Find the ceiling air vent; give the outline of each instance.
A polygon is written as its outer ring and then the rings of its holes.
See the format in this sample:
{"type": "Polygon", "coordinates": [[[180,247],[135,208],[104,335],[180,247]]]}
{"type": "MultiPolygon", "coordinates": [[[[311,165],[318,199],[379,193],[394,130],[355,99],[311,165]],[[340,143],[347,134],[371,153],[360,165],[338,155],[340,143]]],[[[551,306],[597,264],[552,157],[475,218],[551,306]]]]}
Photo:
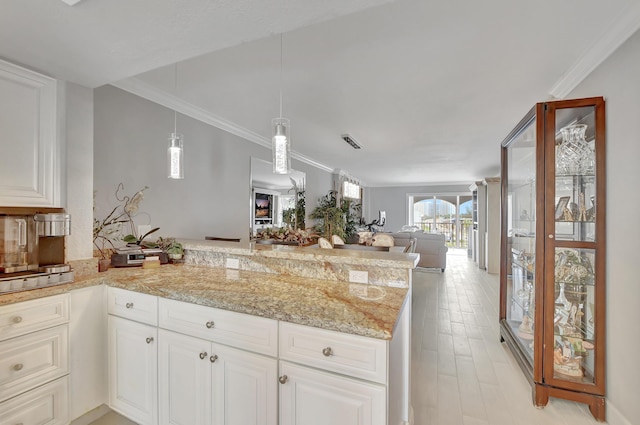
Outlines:
{"type": "Polygon", "coordinates": [[[340,136],[343,140],[355,149],[361,149],[361,145],[351,136],[348,134],[344,134],[340,136]]]}

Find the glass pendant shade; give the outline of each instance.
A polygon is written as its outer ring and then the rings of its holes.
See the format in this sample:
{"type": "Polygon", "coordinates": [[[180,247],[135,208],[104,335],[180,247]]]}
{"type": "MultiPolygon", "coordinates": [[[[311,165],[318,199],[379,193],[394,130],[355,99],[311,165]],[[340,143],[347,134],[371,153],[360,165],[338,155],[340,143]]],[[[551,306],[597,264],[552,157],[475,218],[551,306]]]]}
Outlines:
{"type": "Polygon", "coordinates": [[[272,120],[273,134],[272,142],[273,168],[273,174],[289,174],[291,169],[290,140],[289,134],[290,128],[290,123],[288,119],[284,118],[276,118],[272,120]]]}
{"type": "Polygon", "coordinates": [[[169,139],[169,145],[167,153],[168,179],[184,179],[184,163],[183,140],[182,134],[172,133],[169,139]]]}

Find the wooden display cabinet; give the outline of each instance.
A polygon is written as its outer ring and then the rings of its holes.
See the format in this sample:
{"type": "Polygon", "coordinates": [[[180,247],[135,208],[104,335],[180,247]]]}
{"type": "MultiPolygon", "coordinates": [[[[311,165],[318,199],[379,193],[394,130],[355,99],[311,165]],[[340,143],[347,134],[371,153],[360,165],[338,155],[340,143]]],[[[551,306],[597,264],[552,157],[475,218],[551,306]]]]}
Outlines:
{"type": "Polygon", "coordinates": [[[500,292],[500,335],[512,351],[531,383],[535,405],[541,407],[546,405],[550,396],[587,403],[593,416],[600,421],[605,421],[605,106],[603,97],[539,103],[527,114],[502,143],[502,222],[500,292]]]}

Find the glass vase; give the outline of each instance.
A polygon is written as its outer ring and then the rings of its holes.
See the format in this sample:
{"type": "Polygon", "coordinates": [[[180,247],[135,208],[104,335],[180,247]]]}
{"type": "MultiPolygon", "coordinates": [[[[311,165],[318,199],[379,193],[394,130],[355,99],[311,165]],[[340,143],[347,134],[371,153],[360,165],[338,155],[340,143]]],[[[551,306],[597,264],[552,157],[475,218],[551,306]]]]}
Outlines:
{"type": "Polygon", "coordinates": [[[565,127],[560,130],[562,137],[562,141],[556,151],[556,173],[560,175],[578,175],[593,174],[594,170],[594,152],[587,141],[585,136],[587,125],[581,124],[576,124],[565,127]]]}

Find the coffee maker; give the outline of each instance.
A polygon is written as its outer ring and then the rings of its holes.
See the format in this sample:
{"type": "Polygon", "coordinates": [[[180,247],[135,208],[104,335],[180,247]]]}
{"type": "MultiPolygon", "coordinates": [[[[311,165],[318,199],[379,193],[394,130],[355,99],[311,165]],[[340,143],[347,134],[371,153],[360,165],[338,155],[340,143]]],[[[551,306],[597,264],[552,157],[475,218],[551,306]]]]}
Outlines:
{"type": "Polygon", "coordinates": [[[60,274],[71,271],[69,266],[65,262],[65,236],[70,235],[70,215],[60,208],[0,207],[0,292],[21,289],[29,282],[29,287],[43,286],[54,282],[59,283],[61,277],[72,280],[72,274],[68,276],[59,276],[60,274]],[[57,276],[48,276],[55,273],[57,276]]]}

